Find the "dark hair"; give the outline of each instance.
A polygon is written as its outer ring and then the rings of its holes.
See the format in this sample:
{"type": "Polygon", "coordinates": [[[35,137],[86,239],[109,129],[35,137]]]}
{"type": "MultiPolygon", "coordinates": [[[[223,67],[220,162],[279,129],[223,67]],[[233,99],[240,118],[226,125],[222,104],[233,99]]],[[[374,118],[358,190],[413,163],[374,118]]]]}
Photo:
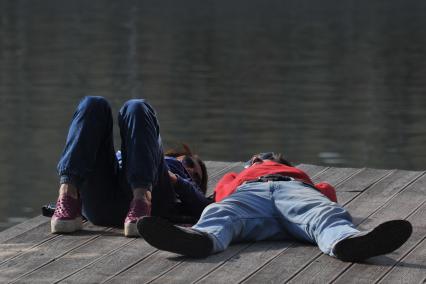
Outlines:
{"type": "MultiPolygon", "coordinates": [[[[292,167],[294,166],[289,162],[289,161],[285,159],[283,154],[279,153],[269,152],[262,152],[264,153],[259,153],[254,155],[255,158],[256,156],[263,160],[269,160],[286,165],[292,167]]],[[[246,165],[249,166],[251,165],[252,159],[249,161],[248,161],[246,165]]]]}
{"type": "Polygon", "coordinates": [[[273,154],[269,160],[275,161],[275,162],[283,164],[288,166],[293,167],[293,166],[289,161],[285,159],[283,154],[279,153],[273,153],[273,154]]]}
{"type": "Polygon", "coordinates": [[[182,143],[182,148],[180,149],[173,148],[165,151],[165,155],[170,157],[189,156],[191,157],[200,165],[202,173],[202,176],[200,184],[200,188],[203,193],[206,194],[207,188],[208,176],[207,169],[205,164],[198,155],[192,153],[192,152],[188,145],[184,143],[182,143]]]}

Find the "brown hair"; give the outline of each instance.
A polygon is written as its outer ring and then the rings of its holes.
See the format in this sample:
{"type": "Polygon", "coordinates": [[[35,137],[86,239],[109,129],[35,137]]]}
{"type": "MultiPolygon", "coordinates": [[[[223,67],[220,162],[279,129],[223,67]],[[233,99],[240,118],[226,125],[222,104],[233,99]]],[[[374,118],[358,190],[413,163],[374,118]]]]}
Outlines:
{"type": "Polygon", "coordinates": [[[188,145],[184,143],[182,143],[182,148],[180,149],[172,148],[165,151],[165,155],[170,157],[189,156],[191,157],[200,165],[202,173],[201,184],[199,185],[201,190],[205,195],[207,190],[208,175],[207,170],[205,164],[198,155],[192,153],[192,152],[188,145]]]}
{"type": "Polygon", "coordinates": [[[278,163],[279,163],[292,167],[294,166],[286,159],[285,159],[283,154],[279,153],[274,153],[270,159],[269,157],[269,159],[278,163]]]}

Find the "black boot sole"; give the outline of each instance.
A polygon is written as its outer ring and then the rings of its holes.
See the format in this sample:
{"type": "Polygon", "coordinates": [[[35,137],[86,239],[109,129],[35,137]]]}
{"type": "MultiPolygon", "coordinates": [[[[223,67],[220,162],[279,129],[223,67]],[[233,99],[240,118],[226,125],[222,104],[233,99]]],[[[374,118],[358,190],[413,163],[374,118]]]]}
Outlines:
{"type": "Polygon", "coordinates": [[[156,248],[194,258],[204,258],[211,254],[213,246],[212,240],[204,233],[196,231],[191,231],[192,229],[181,227],[179,227],[160,217],[151,216],[149,217],[144,217],[137,222],[137,228],[141,236],[151,245],[156,248]]]}
{"type": "Polygon", "coordinates": [[[397,249],[408,240],[412,232],[412,225],[407,220],[393,220],[381,224],[365,235],[352,237],[342,240],[335,245],[333,252],[338,259],[349,262],[359,262],[368,258],[389,253],[397,249]]]}

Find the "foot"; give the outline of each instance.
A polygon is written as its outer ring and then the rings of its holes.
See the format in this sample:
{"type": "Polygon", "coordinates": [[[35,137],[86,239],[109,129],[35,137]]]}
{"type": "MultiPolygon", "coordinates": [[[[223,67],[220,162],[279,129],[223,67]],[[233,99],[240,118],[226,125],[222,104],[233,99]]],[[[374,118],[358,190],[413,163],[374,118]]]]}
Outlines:
{"type": "Polygon", "coordinates": [[[204,258],[211,254],[213,247],[213,242],[207,233],[190,228],[179,227],[160,217],[144,217],[138,221],[137,228],[141,236],[151,245],[159,249],[195,258],[204,258]]]}
{"type": "Polygon", "coordinates": [[[51,219],[51,233],[71,233],[81,229],[82,228],[81,205],[81,200],[77,199],[65,194],[61,194],[57,201],[55,210],[53,215],[51,219]]]}
{"type": "Polygon", "coordinates": [[[381,224],[369,232],[364,234],[362,233],[340,241],[333,247],[333,253],[339,260],[350,262],[357,262],[376,256],[389,253],[399,248],[403,244],[405,243],[412,233],[412,226],[408,221],[402,220],[393,220],[381,224]]]}
{"type": "Polygon", "coordinates": [[[136,224],[138,220],[139,219],[145,216],[149,216],[150,214],[151,209],[151,205],[149,201],[142,199],[133,199],[130,205],[129,211],[125,220],[124,225],[124,235],[127,237],[138,237],[140,236],[138,232],[136,224]]]}

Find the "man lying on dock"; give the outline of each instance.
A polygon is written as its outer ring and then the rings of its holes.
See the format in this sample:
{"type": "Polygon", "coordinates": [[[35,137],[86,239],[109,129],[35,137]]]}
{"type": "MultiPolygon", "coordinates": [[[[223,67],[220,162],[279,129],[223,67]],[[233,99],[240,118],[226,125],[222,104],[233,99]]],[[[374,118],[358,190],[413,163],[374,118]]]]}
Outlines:
{"type": "Polygon", "coordinates": [[[361,232],[356,228],[348,211],[337,203],[334,187],[326,183],[314,184],[306,173],[294,167],[279,154],[270,152],[254,155],[241,173],[228,173],[219,182],[215,189],[215,202],[205,208],[199,221],[192,227],[179,227],[160,217],[151,216],[140,219],[137,224],[138,231],[148,243],[157,248],[191,257],[200,258],[223,251],[233,242],[271,240],[285,240],[294,239],[316,244],[323,253],[336,257],[344,261],[356,262],[375,256],[389,253],[400,247],[411,236],[412,226],[407,220],[394,220],[386,222],[367,232],[361,232]]]}

